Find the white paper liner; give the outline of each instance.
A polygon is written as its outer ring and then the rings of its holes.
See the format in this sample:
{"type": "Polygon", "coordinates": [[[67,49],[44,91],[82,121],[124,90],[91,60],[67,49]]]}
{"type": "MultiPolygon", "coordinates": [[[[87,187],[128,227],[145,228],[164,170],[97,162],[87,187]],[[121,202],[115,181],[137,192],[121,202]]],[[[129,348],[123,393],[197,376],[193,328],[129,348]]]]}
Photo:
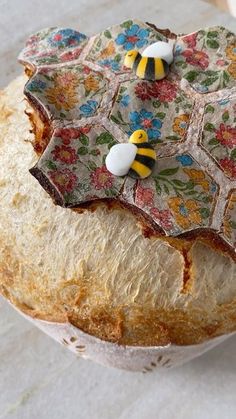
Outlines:
{"type": "Polygon", "coordinates": [[[149,372],[158,367],[167,368],[171,368],[185,363],[199,356],[231,337],[234,333],[229,334],[214,338],[201,344],[184,346],[179,346],[171,344],[164,346],[141,347],[139,346],[125,346],[104,341],[86,333],[68,323],[58,323],[35,319],[23,313],[13,305],[17,311],[45,333],[60,343],[64,345],[74,353],[86,359],[89,359],[106,366],[118,368],[131,371],[149,372]]]}

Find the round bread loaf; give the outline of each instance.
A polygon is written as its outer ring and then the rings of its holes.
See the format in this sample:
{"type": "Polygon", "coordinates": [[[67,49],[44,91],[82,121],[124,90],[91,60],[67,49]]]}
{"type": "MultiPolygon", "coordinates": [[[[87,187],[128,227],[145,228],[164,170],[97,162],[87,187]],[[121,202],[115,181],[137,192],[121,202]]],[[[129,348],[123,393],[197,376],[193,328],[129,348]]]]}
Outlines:
{"type": "Polygon", "coordinates": [[[196,344],[217,336],[236,331],[236,265],[231,257],[209,246],[198,236],[191,245],[187,259],[181,244],[179,249],[164,237],[144,237],[142,226],[136,217],[127,209],[116,207],[109,208],[105,204],[82,213],[55,205],[50,197],[33,176],[29,173],[29,169],[36,164],[38,157],[32,145],[34,138],[31,125],[26,114],[26,102],[22,93],[27,77],[21,76],[10,84],[0,95],[0,153],[1,157],[0,174],[0,293],[27,315],[53,322],[70,323],[87,333],[107,341],[134,346],[167,345],[171,343],[182,345],[196,344]]]}

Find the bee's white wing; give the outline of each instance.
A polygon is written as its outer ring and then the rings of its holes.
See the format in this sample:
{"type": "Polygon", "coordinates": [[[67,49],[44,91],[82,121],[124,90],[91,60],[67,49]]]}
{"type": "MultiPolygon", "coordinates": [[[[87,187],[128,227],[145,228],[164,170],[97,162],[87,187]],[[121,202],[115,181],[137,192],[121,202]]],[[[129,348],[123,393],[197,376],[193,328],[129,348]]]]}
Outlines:
{"type": "Polygon", "coordinates": [[[111,148],[107,156],[105,161],[107,169],[113,174],[117,176],[123,176],[127,174],[135,158],[137,152],[137,148],[134,144],[130,143],[125,143],[120,144],[117,144],[112,147],[111,148]]]}
{"type": "Polygon", "coordinates": [[[142,52],[142,56],[149,57],[157,58],[161,58],[165,60],[170,65],[173,61],[173,46],[169,43],[161,41],[159,41],[150,45],[142,52]]]}

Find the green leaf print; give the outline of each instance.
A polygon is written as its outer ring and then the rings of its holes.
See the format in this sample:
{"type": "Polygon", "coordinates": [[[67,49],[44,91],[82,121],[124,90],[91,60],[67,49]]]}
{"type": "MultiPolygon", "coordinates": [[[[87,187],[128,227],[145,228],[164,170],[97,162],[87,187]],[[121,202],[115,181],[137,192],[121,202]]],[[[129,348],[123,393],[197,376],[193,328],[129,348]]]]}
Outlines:
{"type": "Polygon", "coordinates": [[[207,107],[205,109],[205,113],[214,113],[215,109],[212,105],[207,105],[207,107]]]}
{"type": "Polygon", "coordinates": [[[229,119],[229,112],[227,111],[225,111],[222,116],[222,120],[225,122],[227,122],[229,119]]]}
{"type": "Polygon", "coordinates": [[[218,32],[216,31],[210,31],[207,33],[207,37],[210,38],[217,38],[218,34],[218,32]]]}
{"type": "Polygon", "coordinates": [[[56,164],[52,161],[48,160],[46,163],[47,168],[51,170],[56,170],[57,168],[56,164]]]}
{"type": "Polygon", "coordinates": [[[215,138],[213,138],[209,140],[208,144],[211,145],[215,145],[219,144],[219,141],[215,138]]]}
{"type": "Polygon", "coordinates": [[[129,20],[124,22],[120,25],[122,28],[128,29],[132,26],[133,22],[132,20],[129,20]]]}
{"type": "Polygon", "coordinates": [[[175,167],[177,168],[173,168],[165,169],[160,172],[159,173],[160,176],[171,176],[177,173],[179,169],[179,167],[175,167]]]}
{"type": "Polygon", "coordinates": [[[81,147],[77,150],[77,154],[81,155],[85,155],[88,154],[88,149],[85,147],[81,147]]]}
{"type": "Polygon", "coordinates": [[[217,49],[219,48],[219,44],[218,41],[217,41],[214,39],[208,39],[207,42],[206,41],[208,47],[212,49],[217,49]]]}
{"type": "Polygon", "coordinates": [[[190,71],[184,75],[184,79],[185,77],[189,82],[193,82],[199,74],[199,72],[194,70],[192,70],[190,71]]]}
{"type": "Polygon", "coordinates": [[[107,144],[114,140],[113,136],[109,133],[107,132],[105,132],[101,134],[96,138],[96,144],[107,144]]]}
{"type": "Polygon", "coordinates": [[[84,135],[86,134],[81,134],[79,138],[80,141],[83,145],[88,146],[89,142],[89,140],[88,136],[84,135]]]}
{"type": "Polygon", "coordinates": [[[113,38],[112,37],[112,36],[109,30],[105,30],[104,32],[104,36],[109,39],[113,38]]]}
{"type": "Polygon", "coordinates": [[[209,218],[210,214],[210,210],[207,208],[200,208],[200,209],[199,211],[203,219],[209,218]]]}
{"type": "Polygon", "coordinates": [[[162,120],[165,118],[166,114],[167,113],[162,112],[158,112],[156,115],[156,117],[162,120]]]}
{"type": "Polygon", "coordinates": [[[204,127],[204,130],[207,131],[214,132],[215,130],[215,126],[214,125],[210,123],[206,123],[204,127]]]}
{"type": "Polygon", "coordinates": [[[236,148],[234,149],[233,149],[230,155],[230,158],[234,160],[236,160],[236,148]]]}

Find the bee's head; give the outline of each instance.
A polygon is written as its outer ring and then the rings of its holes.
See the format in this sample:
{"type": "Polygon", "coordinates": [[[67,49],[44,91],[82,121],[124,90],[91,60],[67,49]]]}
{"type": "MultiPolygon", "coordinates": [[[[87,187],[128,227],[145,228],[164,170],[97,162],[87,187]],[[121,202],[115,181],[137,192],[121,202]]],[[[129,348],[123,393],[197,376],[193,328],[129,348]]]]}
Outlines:
{"type": "Polygon", "coordinates": [[[135,59],[139,53],[137,50],[132,50],[128,51],[125,57],[124,64],[124,66],[131,69],[133,66],[135,59]]]}
{"type": "Polygon", "coordinates": [[[141,143],[148,142],[148,136],[145,130],[140,129],[135,131],[134,131],[132,135],[130,136],[129,141],[130,142],[136,144],[141,143]]]}

